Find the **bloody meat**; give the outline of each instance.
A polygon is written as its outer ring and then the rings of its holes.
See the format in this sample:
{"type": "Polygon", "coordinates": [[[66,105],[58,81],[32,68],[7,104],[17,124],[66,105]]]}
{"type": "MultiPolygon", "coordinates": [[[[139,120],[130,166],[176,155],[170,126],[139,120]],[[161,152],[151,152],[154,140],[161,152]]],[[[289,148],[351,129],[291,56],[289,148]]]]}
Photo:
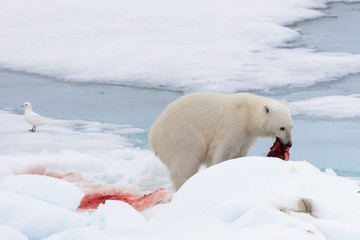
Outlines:
{"type": "Polygon", "coordinates": [[[289,152],[290,146],[287,146],[281,143],[281,142],[277,137],[276,140],[273,145],[270,149],[269,154],[268,152],[267,157],[277,157],[283,159],[284,161],[288,161],[290,159],[290,155],[289,152]]]}

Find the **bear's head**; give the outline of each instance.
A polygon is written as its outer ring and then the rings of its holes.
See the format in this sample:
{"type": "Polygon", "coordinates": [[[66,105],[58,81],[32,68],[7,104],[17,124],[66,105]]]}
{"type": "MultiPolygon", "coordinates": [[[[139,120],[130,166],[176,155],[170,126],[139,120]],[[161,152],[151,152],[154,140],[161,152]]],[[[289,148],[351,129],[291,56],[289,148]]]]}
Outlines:
{"type": "Polygon", "coordinates": [[[269,137],[278,138],[282,144],[288,146],[292,146],[292,136],[291,132],[293,125],[291,116],[286,99],[281,101],[275,101],[270,104],[264,105],[262,112],[265,117],[263,128],[266,136],[269,137]]]}

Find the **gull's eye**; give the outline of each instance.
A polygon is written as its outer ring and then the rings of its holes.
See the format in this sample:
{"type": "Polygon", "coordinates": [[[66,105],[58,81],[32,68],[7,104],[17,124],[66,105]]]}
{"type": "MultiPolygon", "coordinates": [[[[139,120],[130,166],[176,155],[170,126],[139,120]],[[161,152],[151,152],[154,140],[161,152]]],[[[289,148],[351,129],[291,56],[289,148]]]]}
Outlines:
{"type": "Polygon", "coordinates": [[[285,130],[285,127],[281,127],[280,130],[283,131],[285,130]]]}

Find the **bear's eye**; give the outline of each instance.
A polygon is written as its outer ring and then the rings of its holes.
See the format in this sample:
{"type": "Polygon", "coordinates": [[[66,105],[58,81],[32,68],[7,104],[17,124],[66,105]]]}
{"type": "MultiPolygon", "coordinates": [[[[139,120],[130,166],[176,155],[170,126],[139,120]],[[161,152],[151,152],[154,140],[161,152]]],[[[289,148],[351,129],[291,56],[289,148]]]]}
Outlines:
{"type": "Polygon", "coordinates": [[[280,130],[283,131],[286,129],[283,127],[281,127],[280,130]]]}

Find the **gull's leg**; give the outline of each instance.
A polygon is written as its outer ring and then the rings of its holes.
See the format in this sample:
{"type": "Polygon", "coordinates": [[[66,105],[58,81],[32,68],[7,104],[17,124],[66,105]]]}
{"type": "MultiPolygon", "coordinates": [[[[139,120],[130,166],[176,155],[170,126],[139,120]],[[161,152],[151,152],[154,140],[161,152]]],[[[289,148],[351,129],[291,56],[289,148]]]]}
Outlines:
{"type": "Polygon", "coordinates": [[[36,127],[34,125],[33,128],[28,131],[35,132],[36,131],[36,127]]]}

